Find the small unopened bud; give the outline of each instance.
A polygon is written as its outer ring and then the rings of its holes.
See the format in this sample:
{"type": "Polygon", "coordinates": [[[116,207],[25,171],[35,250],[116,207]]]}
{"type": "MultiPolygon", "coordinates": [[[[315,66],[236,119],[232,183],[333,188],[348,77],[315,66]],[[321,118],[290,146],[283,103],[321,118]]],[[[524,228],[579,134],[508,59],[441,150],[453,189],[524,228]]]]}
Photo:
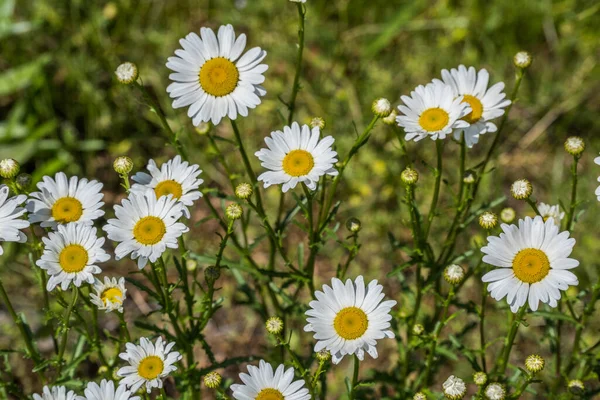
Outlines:
{"type": "Polygon", "coordinates": [[[198,126],[196,126],[195,130],[199,135],[203,135],[207,134],[210,130],[211,128],[211,124],[208,122],[200,122],[198,126]]]}
{"type": "Polygon", "coordinates": [[[360,231],[362,226],[361,222],[358,218],[352,217],[346,221],[346,227],[350,232],[355,233],[359,232],[360,231]]]}
{"type": "Polygon", "coordinates": [[[539,372],[544,369],[545,364],[545,360],[540,356],[536,354],[532,354],[527,357],[525,361],[525,365],[527,370],[532,373],[535,373],[539,372]]]}
{"type": "Polygon", "coordinates": [[[425,329],[423,325],[418,323],[414,325],[412,329],[412,333],[416,336],[420,336],[424,333],[425,329]]]}
{"type": "Polygon", "coordinates": [[[309,124],[311,128],[313,128],[317,127],[321,130],[323,130],[325,128],[326,124],[324,119],[320,117],[316,117],[312,118],[309,124]]]}
{"type": "Polygon", "coordinates": [[[583,394],[585,388],[584,384],[581,380],[577,379],[573,379],[575,380],[570,380],[568,383],[568,388],[571,393],[579,395],[583,394]]]}
{"type": "Polygon", "coordinates": [[[398,114],[396,110],[392,110],[388,116],[382,119],[383,123],[387,125],[395,125],[396,123],[396,119],[398,116],[398,114]]]}
{"type": "Polygon", "coordinates": [[[518,200],[523,200],[527,199],[531,196],[533,189],[531,183],[526,179],[519,179],[512,184],[510,190],[513,197],[518,200]]]}
{"type": "Polygon", "coordinates": [[[0,161],[0,177],[7,179],[11,179],[15,177],[19,174],[20,169],[20,165],[16,160],[12,159],[4,159],[0,161]]]}
{"type": "Polygon", "coordinates": [[[482,213],[479,218],[479,223],[482,228],[487,229],[491,229],[495,227],[496,227],[498,220],[497,215],[494,213],[489,211],[485,211],[487,212],[482,213]]]}
{"type": "Polygon", "coordinates": [[[427,400],[427,396],[422,392],[418,392],[413,396],[413,400],[427,400]]]}
{"type": "Polygon", "coordinates": [[[251,185],[248,183],[240,183],[235,189],[235,195],[240,199],[245,200],[251,197],[253,193],[253,189],[251,185]]]}
{"type": "Polygon", "coordinates": [[[192,259],[187,259],[186,262],[186,270],[190,272],[195,271],[198,265],[197,261],[192,259]]]}
{"type": "Polygon", "coordinates": [[[233,203],[228,206],[227,206],[225,214],[229,219],[234,220],[241,218],[243,212],[242,208],[239,204],[235,203],[233,203]]]}
{"type": "Polygon", "coordinates": [[[452,375],[443,383],[443,392],[446,398],[450,400],[460,400],[465,396],[466,392],[466,385],[463,380],[452,375]]]}
{"type": "Polygon", "coordinates": [[[401,180],[404,184],[409,186],[413,185],[417,183],[419,177],[418,172],[414,169],[410,167],[407,167],[402,171],[401,176],[401,180]]]}
{"type": "Polygon", "coordinates": [[[475,182],[476,178],[476,176],[475,172],[471,170],[466,170],[463,176],[463,182],[467,184],[471,184],[475,182]]]}
{"type": "Polygon", "coordinates": [[[16,184],[18,188],[19,189],[25,191],[29,189],[32,183],[32,177],[30,174],[24,173],[20,173],[15,179],[16,184]]]}
{"type": "Polygon", "coordinates": [[[464,269],[460,266],[455,264],[451,264],[445,268],[444,273],[444,279],[449,283],[453,285],[457,285],[464,279],[465,273],[464,269]]]}
{"type": "Polygon", "coordinates": [[[98,375],[102,375],[106,374],[109,370],[107,366],[103,365],[98,368],[98,375]]]}
{"type": "Polygon", "coordinates": [[[377,116],[383,118],[389,116],[392,111],[392,107],[390,101],[384,98],[380,98],[375,100],[372,104],[372,112],[377,116]]]}
{"type": "Polygon", "coordinates": [[[213,371],[204,376],[204,383],[207,388],[214,389],[220,386],[222,379],[221,375],[215,371],[213,371]]]}
{"type": "Polygon", "coordinates": [[[212,283],[219,279],[220,275],[220,268],[215,266],[210,266],[205,269],[205,278],[207,282],[212,283]]]}
{"type": "Polygon", "coordinates": [[[492,400],[504,400],[506,395],[506,391],[503,385],[502,385],[498,383],[491,383],[486,387],[485,391],[485,395],[487,399],[492,400]]]}
{"type": "Polygon", "coordinates": [[[331,358],[331,354],[328,350],[324,349],[321,350],[317,352],[316,353],[316,357],[320,362],[324,362],[329,360],[331,358]]]}
{"type": "Polygon", "coordinates": [[[134,63],[130,62],[125,62],[118,66],[116,70],[115,69],[115,74],[120,83],[126,84],[130,84],[137,80],[138,76],[138,68],[134,63]]]}
{"type": "Polygon", "coordinates": [[[121,175],[128,175],[132,170],[134,165],[132,160],[130,157],[124,156],[120,156],[115,159],[113,163],[113,167],[116,172],[121,175]]]}
{"type": "Polygon", "coordinates": [[[476,385],[481,386],[485,385],[487,382],[487,374],[484,372],[480,371],[473,373],[473,380],[476,385]]]}
{"type": "Polygon", "coordinates": [[[531,54],[525,51],[521,51],[517,53],[516,53],[513,59],[514,64],[517,68],[524,69],[528,68],[531,64],[532,60],[531,54]]]}
{"type": "Polygon", "coordinates": [[[511,223],[515,220],[516,216],[516,213],[514,209],[510,207],[509,207],[502,209],[500,215],[501,220],[505,223],[511,223]]]}
{"type": "Polygon", "coordinates": [[[270,334],[275,335],[279,335],[283,330],[284,324],[282,319],[276,316],[272,317],[271,317],[265,322],[266,329],[270,334]]]}
{"type": "Polygon", "coordinates": [[[574,136],[567,138],[567,139],[564,144],[564,147],[566,151],[570,154],[574,156],[578,156],[584,151],[585,147],[585,143],[581,137],[575,136],[574,136]]]}

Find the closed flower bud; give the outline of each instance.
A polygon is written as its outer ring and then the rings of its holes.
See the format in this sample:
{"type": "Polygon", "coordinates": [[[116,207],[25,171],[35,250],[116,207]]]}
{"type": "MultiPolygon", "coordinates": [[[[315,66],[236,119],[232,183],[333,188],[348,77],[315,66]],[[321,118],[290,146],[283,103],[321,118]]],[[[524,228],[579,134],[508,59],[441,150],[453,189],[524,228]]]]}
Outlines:
{"type": "Polygon", "coordinates": [[[115,72],[116,77],[121,83],[126,84],[130,84],[137,80],[138,76],[138,70],[137,66],[133,63],[129,62],[125,62],[118,66],[115,72]]]}
{"type": "Polygon", "coordinates": [[[443,383],[443,392],[446,398],[450,400],[460,400],[465,396],[466,392],[466,385],[463,380],[459,378],[452,375],[443,383]]]}
{"type": "Polygon", "coordinates": [[[388,116],[389,116],[392,111],[392,107],[390,101],[384,98],[380,98],[375,100],[372,104],[372,111],[376,116],[384,118],[388,116]]]}
{"type": "Polygon", "coordinates": [[[532,60],[531,54],[525,51],[521,51],[517,53],[516,53],[513,59],[514,64],[517,68],[524,69],[528,68],[531,64],[532,60]]]}
{"type": "Polygon", "coordinates": [[[219,279],[220,275],[220,268],[215,266],[210,266],[205,269],[205,278],[207,282],[212,283],[219,279]]]}
{"type": "Polygon", "coordinates": [[[320,362],[324,362],[329,360],[331,358],[331,354],[328,350],[324,349],[321,350],[317,352],[316,353],[316,357],[320,362]]]}
{"type": "Polygon", "coordinates": [[[279,335],[283,330],[284,324],[282,319],[276,316],[272,317],[271,317],[265,322],[266,329],[270,334],[275,335],[279,335]]]}
{"type": "Polygon", "coordinates": [[[204,376],[204,383],[207,388],[214,389],[220,386],[222,379],[221,375],[215,371],[213,371],[204,376]]]}
{"type": "Polygon", "coordinates": [[[486,388],[484,394],[485,392],[485,397],[490,400],[504,400],[506,396],[506,391],[504,388],[504,386],[498,383],[490,383],[486,388]]]}
{"type": "Polygon", "coordinates": [[[422,392],[418,392],[413,396],[413,400],[427,400],[427,396],[422,392]]]}
{"type": "Polygon", "coordinates": [[[113,163],[113,167],[116,172],[121,175],[128,175],[132,170],[134,165],[132,160],[130,157],[124,156],[120,156],[115,159],[113,163]]]}
{"type": "Polygon", "coordinates": [[[529,372],[534,373],[540,372],[544,368],[545,364],[545,360],[540,356],[536,354],[531,354],[533,355],[530,355],[526,358],[525,363],[526,368],[529,372]]]}
{"type": "Polygon", "coordinates": [[[449,283],[453,285],[459,284],[464,278],[465,274],[464,270],[460,265],[453,264],[446,267],[444,271],[444,279],[449,283]]]}
{"type": "Polygon", "coordinates": [[[518,200],[523,200],[527,199],[531,196],[533,188],[530,182],[526,179],[519,179],[512,184],[510,190],[513,197],[518,200]]]}
{"type": "Polygon", "coordinates": [[[516,213],[514,209],[510,207],[508,207],[501,210],[500,217],[503,222],[508,224],[512,223],[515,219],[516,217],[516,213]]]}
{"type": "Polygon", "coordinates": [[[309,124],[311,128],[313,128],[317,127],[321,130],[323,130],[324,129],[326,125],[324,119],[320,117],[316,117],[312,118],[309,124]]]}
{"type": "Polygon", "coordinates": [[[251,185],[248,183],[240,183],[235,189],[235,195],[240,199],[245,200],[251,197],[253,193],[253,189],[251,185]]]}
{"type": "Polygon", "coordinates": [[[401,178],[402,182],[406,185],[413,185],[417,183],[419,177],[418,172],[414,169],[410,167],[406,167],[402,172],[401,174],[401,178]]]}
{"type": "Polygon", "coordinates": [[[12,159],[4,159],[0,161],[0,177],[7,179],[11,179],[15,177],[19,174],[20,169],[20,165],[16,160],[12,159]]]}
{"type": "Polygon", "coordinates": [[[423,325],[421,324],[416,324],[413,326],[412,333],[416,336],[420,336],[424,333],[425,329],[423,325]]]}
{"type": "Polygon", "coordinates": [[[396,110],[392,110],[388,116],[382,119],[383,123],[387,125],[395,125],[396,123],[396,119],[398,116],[398,114],[396,110]]]}
{"type": "Polygon", "coordinates": [[[577,379],[573,379],[575,380],[570,380],[568,383],[568,388],[571,393],[579,395],[583,394],[585,388],[584,384],[581,380],[577,379]]]}
{"type": "Polygon", "coordinates": [[[211,128],[211,124],[208,122],[200,122],[198,126],[195,128],[196,132],[200,135],[204,135],[208,133],[209,132],[211,128]]]}
{"type": "Polygon", "coordinates": [[[15,179],[16,184],[19,189],[25,191],[27,191],[30,187],[32,183],[32,177],[30,174],[24,173],[20,173],[15,179]]]}
{"type": "Polygon", "coordinates": [[[567,138],[567,139],[564,144],[564,147],[566,151],[570,154],[574,156],[578,156],[584,151],[585,147],[585,143],[581,137],[574,136],[567,138]]]}
{"type": "Polygon", "coordinates": [[[466,170],[463,176],[463,182],[467,184],[471,184],[475,182],[476,178],[476,176],[475,172],[471,170],[466,170]]]}
{"type": "Polygon", "coordinates": [[[479,218],[479,223],[482,228],[487,229],[491,229],[497,226],[498,219],[496,215],[496,214],[492,212],[487,211],[483,213],[482,213],[479,218]]]}
{"type": "Polygon", "coordinates": [[[346,221],[346,227],[350,232],[355,233],[359,232],[360,231],[362,226],[361,222],[358,218],[352,217],[346,221]]]}
{"type": "Polygon", "coordinates": [[[487,382],[487,374],[484,372],[480,371],[473,373],[473,380],[476,385],[481,386],[485,385],[487,382]]]}
{"type": "Polygon", "coordinates": [[[226,215],[229,219],[234,220],[241,218],[243,212],[242,208],[239,204],[235,203],[233,203],[226,207],[226,215]]]}
{"type": "Polygon", "coordinates": [[[97,375],[102,375],[106,374],[109,370],[107,366],[103,365],[101,366],[100,366],[97,373],[99,374],[97,375]]]}
{"type": "Polygon", "coordinates": [[[190,272],[195,271],[198,265],[197,261],[196,261],[192,259],[187,259],[186,262],[186,270],[190,272]]]}

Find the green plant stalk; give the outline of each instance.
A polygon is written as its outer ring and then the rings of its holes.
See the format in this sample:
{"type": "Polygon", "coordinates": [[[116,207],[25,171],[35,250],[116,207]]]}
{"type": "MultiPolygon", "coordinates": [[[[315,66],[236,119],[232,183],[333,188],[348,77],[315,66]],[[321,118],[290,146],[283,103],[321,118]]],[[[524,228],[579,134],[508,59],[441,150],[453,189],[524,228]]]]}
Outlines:
{"type": "Polygon", "coordinates": [[[358,383],[359,370],[360,362],[356,354],[353,357],[354,359],[353,374],[350,391],[349,396],[349,400],[354,400],[356,395],[356,387],[358,383]]]}
{"type": "Polygon", "coordinates": [[[59,349],[58,360],[58,365],[56,375],[58,379],[60,377],[63,363],[63,358],[67,343],[68,338],[68,334],[70,327],[69,325],[71,314],[75,306],[79,293],[79,288],[75,287],[72,297],[71,302],[68,307],[65,315],[64,320],[65,325],[63,334],[59,349]]]}
{"type": "Polygon", "coordinates": [[[486,288],[487,284],[482,283],[482,294],[481,307],[479,328],[480,332],[480,346],[481,356],[482,370],[487,373],[486,351],[485,342],[486,344],[485,335],[485,327],[484,329],[485,321],[485,311],[487,295],[487,291],[486,288]]]}
{"type": "Polygon", "coordinates": [[[527,375],[526,379],[517,387],[515,391],[509,398],[515,400],[519,399],[522,394],[527,388],[532,381],[534,377],[533,375],[527,375]]]}
{"type": "Polygon", "coordinates": [[[431,226],[433,220],[436,212],[440,189],[441,185],[442,173],[443,163],[442,165],[443,151],[443,140],[436,140],[436,144],[437,162],[436,168],[434,172],[435,177],[435,181],[434,192],[432,198],[430,207],[425,228],[424,227],[423,239],[427,241],[431,226]]]}
{"type": "MultiPolygon", "coordinates": [[[[99,337],[99,332],[100,330],[98,324],[98,310],[96,306],[89,304],[92,311],[92,342],[94,346],[103,365],[109,365],[103,353],[102,348],[99,337]]],[[[91,293],[91,286],[90,291],[91,293]]],[[[89,293],[88,296],[89,299],[89,293]]]]}
{"type": "Polygon", "coordinates": [[[574,217],[576,207],[577,203],[577,195],[578,175],[577,171],[578,163],[580,156],[573,156],[573,162],[571,170],[572,176],[571,195],[571,199],[570,204],[567,215],[565,227],[565,230],[569,231],[571,229],[574,217]]]}
{"type": "Polygon", "coordinates": [[[306,11],[302,3],[297,3],[299,21],[298,40],[298,51],[296,63],[296,68],[291,98],[288,104],[288,109],[289,111],[287,123],[291,126],[295,109],[297,95],[300,89],[300,83],[299,83],[302,70],[302,62],[305,39],[305,19],[306,11]]]}
{"type": "Polygon", "coordinates": [[[492,371],[492,375],[498,374],[498,376],[503,375],[505,371],[512,348],[515,339],[520,325],[523,317],[526,312],[527,308],[527,304],[524,304],[514,317],[513,321],[505,339],[504,346],[500,357],[494,367],[492,371]]]}
{"type": "Polygon", "coordinates": [[[131,338],[130,334],[124,315],[124,310],[122,313],[117,311],[119,319],[121,329],[122,333],[125,338],[127,342],[131,342],[131,338]]]}
{"type": "Polygon", "coordinates": [[[541,216],[541,214],[538,209],[536,204],[535,203],[531,198],[527,198],[526,201],[530,206],[532,209],[536,214],[536,215],[541,216]]]}

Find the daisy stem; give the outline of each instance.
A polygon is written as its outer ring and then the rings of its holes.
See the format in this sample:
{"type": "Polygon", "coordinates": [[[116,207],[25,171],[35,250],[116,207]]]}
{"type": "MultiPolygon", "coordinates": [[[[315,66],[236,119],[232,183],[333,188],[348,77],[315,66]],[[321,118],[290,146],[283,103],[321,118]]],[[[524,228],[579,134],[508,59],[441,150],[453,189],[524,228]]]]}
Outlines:
{"type": "Polygon", "coordinates": [[[484,326],[485,320],[485,310],[486,306],[487,292],[486,288],[487,284],[482,282],[482,295],[480,317],[480,321],[479,325],[480,333],[480,346],[481,356],[482,370],[487,373],[486,351],[485,342],[486,344],[485,337],[485,330],[484,326]]]}
{"type": "Polygon", "coordinates": [[[168,397],[167,396],[166,392],[163,385],[162,387],[161,385],[161,391],[160,389],[161,395],[163,400],[167,400],[168,397]]]}
{"type": "Polygon", "coordinates": [[[125,320],[124,313],[124,309],[122,313],[117,311],[119,317],[120,325],[122,332],[122,333],[126,339],[127,342],[131,342],[131,338],[127,323],[125,320]]]}
{"type": "Polygon", "coordinates": [[[535,203],[531,198],[527,198],[526,201],[530,206],[536,214],[537,215],[541,216],[541,214],[538,209],[535,203]]]}
{"type": "Polygon", "coordinates": [[[499,376],[504,374],[510,355],[512,347],[518,331],[518,329],[525,314],[527,309],[527,305],[523,305],[520,309],[515,315],[510,328],[505,339],[504,344],[503,350],[500,358],[498,359],[499,363],[497,363],[492,371],[492,375],[498,374],[499,376]]]}
{"type": "Polygon", "coordinates": [[[515,391],[510,397],[510,399],[519,399],[521,395],[527,388],[532,381],[534,377],[533,375],[528,374],[525,380],[519,385],[515,391]]]}
{"type": "Polygon", "coordinates": [[[356,395],[356,387],[358,383],[359,370],[360,362],[356,354],[355,353],[353,357],[354,359],[353,375],[352,379],[349,396],[349,400],[354,400],[356,395]]]}
{"type": "Polygon", "coordinates": [[[56,376],[59,378],[62,370],[64,351],[65,353],[68,337],[68,333],[70,328],[69,324],[71,315],[76,303],[79,293],[79,288],[75,287],[73,291],[71,302],[68,307],[64,319],[64,331],[60,345],[59,349],[58,360],[58,364],[56,376]]]}
{"type": "Polygon", "coordinates": [[[435,178],[435,182],[434,191],[428,215],[427,222],[423,236],[423,240],[427,240],[430,230],[432,222],[435,216],[436,211],[438,202],[442,176],[442,170],[443,146],[444,142],[440,140],[436,140],[437,165],[434,171],[435,178]]]}
{"type": "Polygon", "coordinates": [[[297,95],[300,89],[300,84],[299,82],[301,74],[302,68],[302,62],[305,38],[305,32],[304,28],[305,24],[305,19],[306,11],[304,5],[301,3],[297,3],[298,13],[299,19],[298,42],[298,53],[296,63],[296,70],[293,85],[293,89],[290,100],[288,104],[289,115],[288,116],[288,125],[291,125],[295,109],[295,106],[297,95]]]}
{"type": "Polygon", "coordinates": [[[566,220],[565,230],[569,231],[571,228],[573,222],[576,204],[578,177],[577,171],[578,163],[580,155],[573,155],[573,162],[571,171],[572,173],[571,201],[566,220]]]}

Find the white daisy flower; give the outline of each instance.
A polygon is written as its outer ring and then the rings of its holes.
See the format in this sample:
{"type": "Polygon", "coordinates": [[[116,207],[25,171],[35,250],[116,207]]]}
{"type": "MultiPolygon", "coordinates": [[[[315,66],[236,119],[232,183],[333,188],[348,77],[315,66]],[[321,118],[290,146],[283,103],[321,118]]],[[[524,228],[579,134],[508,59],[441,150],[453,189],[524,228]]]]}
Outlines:
{"type": "Polygon", "coordinates": [[[178,248],[177,240],[181,235],[189,230],[184,224],[176,221],[183,215],[184,204],[169,196],[163,196],[157,199],[153,191],[146,191],[142,193],[131,192],[128,198],[123,200],[121,204],[114,206],[116,219],[109,219],[103,228],[109,239],[119,242],[115,250],[115,259],[119,260],[131,253],[131,259],[137,259],[138,268],[141,269],[147,264],[148,260],[154,264],[167,248],[178,248]]]}
{"type": "Polygon", "coordinates": [[[138,346],[132,343],[126,343],[126,352],[119,354],[119,357],[131,365],[120,368],[117,372],[117,376],[124,378],[118,384],[123,385],[133,393],[145,385],[147,393],[151,393],[152,388],[162,388],[163,384],[162,380],[177,369],[173,364],[179,361],[182,357],[178,351],[170,351],[176,343],[172,342],[166,345],[160,336],[154,345],[149,339],[142,337],[138,346]]]}
{"type": "Polygon", "coordinates": [[[364,359],[365,350],[374,358],[378,357],[376,346],[376,341],[385,337],[394,338],[394,334],[389,328],[391,319],[390,310],[396,304],[395,300],[381,301],[384,297],[383,288],[373,279],[366,288],[362,276],[358,276],[353,283],[349,278],[345,284],[337,278],[332,278],[332,288],[325,284],[322,291],[315,291],[316,300],[309,302],[311,308],[306,312],[308,324],[303,329],[308,332],[315,332],[314,337],[317,341],[314,349],[315,353],[325,348],[331,352],[333,364],[338,364],[345,355],[355,354],[360,360],[364,359]]]}
{"type": "MultiPolygon", "coordinates": [[[[465,133],[465,141],[469,149],[478,142],[479,136],[489,132],[497,132],[497,126],[490,121],[503,115],[505,111],[504,108],[510,105],[511,101],[505,99],[506,95],[503,91],[505,86],[503,82],[496,83],[488,89],[489,75],[486,69],[482,69],[477,72],[473,66],[467,69],[464,65],[460,65],[457,70],[454,68],[449,71],[445,69],[441,72],[442,78],[444,83],[450,86],[455,97],[462,97],[462,101],[470,106],[471,112],[462,118],[470,124],[470,126],[458,128],[454,130],[454,136],[458,141],[461,137],[461,133],[465,133]]],[[[434,81],[440,82],[439,80],[434,79],[434,81]]]]}
{"type": "Polygon", "coordinates": [[[33,400],[75,400],[78,398],[73,390],[67,392],[66,387],[62,386],[53,386],[55,387],[44,386],[42,394],[33,394],[33,400]]]}
{"type": "MultiPolygon", "coordinates": [[[[600,201],[600,186],[598,186],[595,191],[595,195],[597,196],[598,201],[600,201]]],[[[600,165],[600,157],[596,157],[594,160],[594,163],[598,165],[600,165]]],[[[598,182],[600,182],[600,177],[597,178],[598,182]]]]}
{"type": "Polygon", "coordinates": [[[71,282],[79,288],[84,282],[94,283],[94,274],[98,274],[102,270],[95,264],[108,261],[111,257],[101,248],[106,240],[102,237],[97,237],[97,231],[95,227],[72,223],[65,225],[59,225],[57,232],[50,232],[47,237],[42,238],[45,246],[42,256],[36,263],[41,269],[46,270],[49,275],[46,290],[51,291],[60,284],[62,290],[67,290],[71,282]]]}
{"type": "Polygon", "coordinates": [[[268,148],[259,150],[254,154],[262,161],[261,165],[269,170],[258,177],[258,181],[263,181],[265,188],[275,184],[283,184],[282,189],[284,193],[293,188],[300,182],[304,183],[310,190],[315,190],[320,177],[324,175],[336,176],[339,172],[333,167],[337,160],[337,152],[331,149],[335,140],[330,135],[320,140],[320,131],[319,127],[310,128],[306,125],[300,126],[295,121],[291,127],[285,126],[282,131],[275,131],[271,133],[271,137],[266,137],[265,142],[268,148]]]}
{"type": "MultiPolygon", "coordinates": [[[[25,212],[25,208],[18,206],[22,205],[27,199],[27,196],[23,195],[14,196],[9,199],[9,188],[5,185],[0,185],[0,243],[4,241],[23,243],[28,239],[23,232],[19,231],[30,226],[29,222],[21,217],[25,212]]],[[[0,256],[4,253],[1,245],[0,245],[0,256]]]]}
{"type": "Polygon", "coordinates": [[[552,218],[555,224],[560,227],[561,220],[564,218],[565,214],[564,212],[561,212],[560,205],[550,205],[543,203],[539,203],[537,207],[540,214],[545,221],[552,218]]]}
{"type": "Polygon", "coordinates": [[[557,302],[561,297],[560,290],[566,291],[570,285],[578,285],[578,278],[568,270],[578,266],[579,262],[569,257],[575,244],[575,239],[569,237],[569,231],[564,231],[559,233],[559,229],[552,220],[544,221],[539,215],[533,219],[527,217],[523,220],[519,220],[518,226],[501,224],[502,232],[499,237],[493,236],[488,237],[488,245],[481,249],[484,254],[483,261],[491,265],[501,268],[490,271],[482,277],[483,282],[491,282],[488,286],[488,290],[494,299],[500,300],[506,296],[512,311],[515,312],[528,301],[531,311],[537,311],[539,300],[553,307],[557,307],[557,302]]]}
{"type": "Polygon", "coordinates": [[[193,119],[193,123],[196,127],[202,122],[212,121],[216,125],[226,116],[234,120],[238,115],[247,116],[248,111],[261,103],[260,96],[266,95],[266,90],[260,85],[265,79],[263,74],[269,67],[265,64],[261,64],[267,53],[258,47],[253,48],[242,55],[246,45],[246,37],[243,33],[236,38],[232,25],[219,27],[217,35],[209,28],[201,28],[199,37],[194,31],[179,41],[183,48],[175,51],[176,56],[168,58],[167,67],[175,72],[168,77],[173,81],[166,89],[173,100],[173,108],[189,107],[188,116],[193,119]]]}
{"type": "Polygon", "coordinates": [[[29,213],[29,222],[34,223],[40,222],[42,227],[49,227],[55,230],[57,225],[75,222],[91,225],[94,220],[104,215],[104,211],[101,211],[103,195],[100,191],[104,185],[94,180],[89,182],[86,178],[71,177],[68,181],[64,173],[58,172],[54,179],[48,176],[43,176],[43,182],[36,184],[40,191],[29,194],[32,198],[27,202],[27,209],[29,213]]]}
{"type": "Polygon", "coordinates": [[[103,379],[99,385],[94,382],[89,382],[84,392],[85,396],[78,396],[78,400],[139,400],[140,396],[131,396],[135,393],[128,389],[123,385],[116,388],[114,382],[103,379]]]}
{"type": "Polygon", "coordinates": [[[464,102],[462,96],[457,97],[453,94],[452,87],[439,81],[435,81],[424,86],[420,85],[408,96],[400,96],[405,105],[397,106],[401,113],[396,119],[399,126],[403,127],[406,133],[405,139],[418,141],[426,137],[433,139],[443,139],[454,130],[468,127],[469,123],[461,119],[472,111],[468,104],[464,102]]]}
{"type": "Polygon", "coordinates": [[[97,306],[99,310],[104,310],[107,312],[117,310],[122,313],[123,311],[123,303],[126,298],[126,293],[125,280],[121,277],[117,282],[117,278],[112,278],[104,277],[104,283],[98,279],[95,280],[93,287],[96,293],[90,293],[90,299],[92,303],[97,306]]]}
{"type": "Polygon", "coordinates": [[[248,367],[248,374],[244,373],[239,374],[240,378],[244,384],[234,384],[230,386],[233,392],[233,397],[238,400],[307,400],[311,399],[308,389],[304,387],[304,380],[300,380],[294,381],[294,368],[290,367],[287,371],[282,363],[274,372],[271,365],[261,360],[258,367],[250,365],[248,367]]]}
{"type": "Polygon", "coordinates": [[[151,188],[155,193],[157,198],[171,194],[176,199],[185,205],[183,209],[185,215],[188,219],[191,216],[187,207],[193,206],[193,202],[199,199],[202,195],[198,188],[204,181],[198,177],[202,172],[196,164],[190,165],[187,161],[183,161],[179,155],[160,166],[160,170],[157,166],[154,160],[150,160],[147,166],[149,173],[139,172],[132,177],[132,180],[137,183],[131,186],[131,191],[144,191],[151,188]]]}
{"type": "Polygon", "coordinates": [[[452,375],[443,383],[443,392],[446,398],[450,400],[457,400],[461,399],[465,396],[466,392],[466,386],[465,382],[461,379],[452,375]]]}

